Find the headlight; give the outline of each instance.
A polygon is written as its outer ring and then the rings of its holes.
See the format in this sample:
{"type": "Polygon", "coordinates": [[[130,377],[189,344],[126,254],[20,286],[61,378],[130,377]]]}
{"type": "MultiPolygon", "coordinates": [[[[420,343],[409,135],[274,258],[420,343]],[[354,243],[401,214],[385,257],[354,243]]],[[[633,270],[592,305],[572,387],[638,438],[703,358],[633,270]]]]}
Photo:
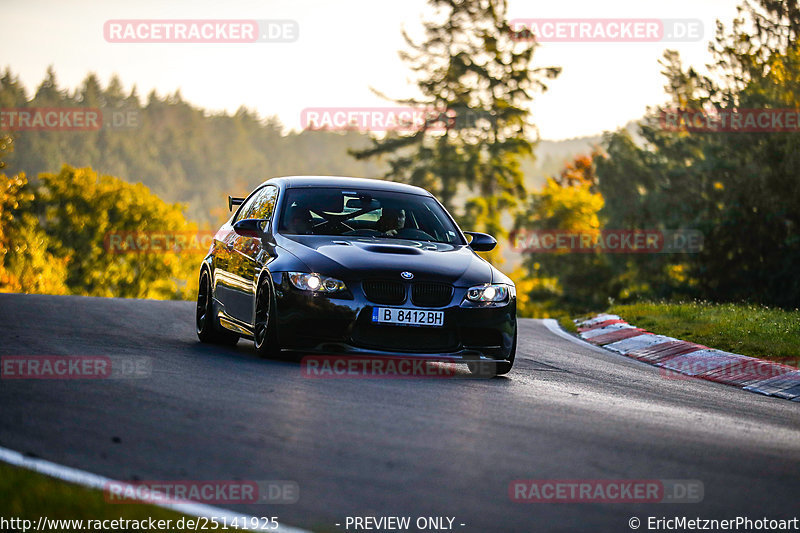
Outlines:
{"type": "Polygon", "coordinates": [[[292,285],[299,290],[310,291],[322,293],[335,293],[341,291],[346,290],[346,286],[344,282],[334,278],[323,276],[319,274],[313,273],[289,272],[289,278],[292,285]]]}
{"type": "Polygon", "coordinates": [[[490,285],[477,286],[469,288],[466,295],[468,300],[474,302],[491,302],[495,303],[499,302],[503,302],[507,300],[509,295],[509,288],[507,285],[497,284],[488,284],[490,285]]]}

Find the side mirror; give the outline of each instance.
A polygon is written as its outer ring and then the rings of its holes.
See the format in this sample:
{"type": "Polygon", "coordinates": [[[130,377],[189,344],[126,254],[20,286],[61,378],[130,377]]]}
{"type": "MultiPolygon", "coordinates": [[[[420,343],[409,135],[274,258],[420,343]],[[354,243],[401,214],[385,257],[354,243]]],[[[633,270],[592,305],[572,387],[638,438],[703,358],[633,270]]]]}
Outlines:
{"type": "Polygon", "coordinates": [[[265,219],[241,219],[233,225],[233,229],[237,235],[248,237],[259,238],[263,236],[265,232],[265,227],[263,227],[264,222],[269,222],[265,219]]]}
{"type": "Polygon", "coordinates": [[[497,246],[497,241],[490,235],[484,233],[474,232],[463,232],[467,235],[471,235],[472,239],[469,244],[469,247],[478,252],[485,252],[493,250],[497,246]]]}

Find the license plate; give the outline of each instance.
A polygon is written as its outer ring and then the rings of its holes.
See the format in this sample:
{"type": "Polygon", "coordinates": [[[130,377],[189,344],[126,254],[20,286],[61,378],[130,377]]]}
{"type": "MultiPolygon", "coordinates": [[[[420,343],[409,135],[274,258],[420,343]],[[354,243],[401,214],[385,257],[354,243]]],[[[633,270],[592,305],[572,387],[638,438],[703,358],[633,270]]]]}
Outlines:
{"type": "Polygon", "coordinates": [[[372,322],[403,325],[443,327],[444,311],[431,311],[415,309],[381,308],[373,308],[372,322]]]}

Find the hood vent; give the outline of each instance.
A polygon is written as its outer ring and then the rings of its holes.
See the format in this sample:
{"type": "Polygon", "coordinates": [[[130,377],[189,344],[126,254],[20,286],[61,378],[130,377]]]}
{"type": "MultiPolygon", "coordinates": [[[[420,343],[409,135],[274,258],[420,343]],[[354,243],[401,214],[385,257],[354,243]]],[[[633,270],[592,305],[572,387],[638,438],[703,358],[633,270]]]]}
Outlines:
{"type": "Polygon", "coordinates": [[[408,255],[420,255],[422,252],[418,248],[409,246],[383,245],[368,245],[363,247],[364,249],[371,252],[378,253],[408,255]]]}

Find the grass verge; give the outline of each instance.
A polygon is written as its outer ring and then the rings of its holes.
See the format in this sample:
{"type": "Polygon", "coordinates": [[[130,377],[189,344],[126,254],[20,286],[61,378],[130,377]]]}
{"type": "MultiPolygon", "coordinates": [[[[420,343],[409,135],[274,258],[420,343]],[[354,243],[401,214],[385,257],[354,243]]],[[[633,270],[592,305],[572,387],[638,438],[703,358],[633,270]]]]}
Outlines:
{"type": "Polygon", "coordinates": [[[716,304],[704,302],[674,303],[648,302],[613,306],[607,312],[618,315],[631,324],[651,332],[701,344],[716,349],[765,359],[797,361],[800,357],[800,311],[789,311],[745,304],[716,304]]]}
{"type": "Polygon", "coordinates": [[[573,321],[569,316],[563,316],[558,318],[558,322],[561,327],[565,330],[573,334],[577,333],[577,327],[573,321]]]}
{"type": "MultiPolygon", "coordinates": [[[[51,520],[114,520],[118,519],[137,520],[172,520],[171,525],[176,525],[180,519],[198,520],[179,513],[148,504],[112,504],[106,502],[102,491],[71,484],[28,470],[0,463],[0,516],[7,521],[12,518],[31,521],[30,531],[35,528],[40,517],[45,517],[51,520]]],[[[45,529],[45,531],[76,531],[75,523],[54,529],[45,529]]],[[[22,523],[18,522],[7,529],[0,528],[4,531],[23,531],[22,523]]],[[[172,526],[168,531],[191,531],[172,526]]]]}

